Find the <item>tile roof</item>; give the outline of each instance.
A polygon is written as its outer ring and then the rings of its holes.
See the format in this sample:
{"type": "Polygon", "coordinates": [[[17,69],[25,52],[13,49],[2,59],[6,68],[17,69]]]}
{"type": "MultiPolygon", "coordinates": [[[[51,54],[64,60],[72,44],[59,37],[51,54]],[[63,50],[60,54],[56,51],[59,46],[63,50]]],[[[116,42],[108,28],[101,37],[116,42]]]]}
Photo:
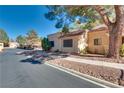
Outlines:
{"type": "Polygon", "coordinates": [[[60,38],[72,36],[75,36],[83,34],[85,31],[83,30],[78,30],[76,31],[70,32],[62,35],[61,37],[60,35],[60,38]]]}
{"type": "Polygon", "coordinates": [[[108,28],[104,27],[99,28],[95,29],[89,31],[89,33],[92,32],[104,31],[108,32],[109,31],[108,28]]]}

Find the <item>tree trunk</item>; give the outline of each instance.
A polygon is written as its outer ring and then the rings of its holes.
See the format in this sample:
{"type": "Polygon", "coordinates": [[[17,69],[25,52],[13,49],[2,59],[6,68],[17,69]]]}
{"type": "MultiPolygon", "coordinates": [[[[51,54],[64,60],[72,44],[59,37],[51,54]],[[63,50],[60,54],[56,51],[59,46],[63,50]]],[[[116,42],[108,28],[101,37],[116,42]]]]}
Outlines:
{"type": "Polygon", "coordinates": [[[116,16],[116,20],[115,23],[111,23],[111,21],[110,21],[104,8],[105,7],[99,6],[95,6],[95,10],[99,13],[104,23],[105,23],[109,30],[109,44],[108,57],[112,57],[118,59],[119,61],[119,55],[120,57],[119,53],[122,39],[122,34],[124,26],[124,8],[123,10],[124,6],[119,5],[115,5],[114,7],[116,16]]]}
{"type": "Polygon", "coordinates": [[[119,60],[120,55],[119,51],[120,53],[120,49],[122,41],[122,34],[124,26],[124,13],[123,6],[116,5],[115,8],[116,17],[116,21],[113,25],[112,23],[112,27],[109,27],[110,31],[109,32],[109,51],[108,56],[110,57],[117,58],[115,59],[119,60]]]}
{"type": "Polygon", "coordinates": [[[118,29],[118,25],[120,25],[119,22],[118,24],[114,24],[112,27],[111,29],[110,27],[109,34],[109,46],[108,57],[115,58],[118,60],[119,60],[119,55],[120,57],[119,53],[121,44],[121,38],[122,32],[121,34],[122,31],[118,29]]]}
{"type": "Polygon", "coordinates": [[[108,53],[107,57],[113,57],[114,59],[115,54],[114,56],[115,50],[115,40],[114,42],[115,38],[115,32],[114,34],[115,30],[114,27],[115,29],[114,25],[113,28],[111,25],[111,29],[109,26],[109,46],[108,53]]]}

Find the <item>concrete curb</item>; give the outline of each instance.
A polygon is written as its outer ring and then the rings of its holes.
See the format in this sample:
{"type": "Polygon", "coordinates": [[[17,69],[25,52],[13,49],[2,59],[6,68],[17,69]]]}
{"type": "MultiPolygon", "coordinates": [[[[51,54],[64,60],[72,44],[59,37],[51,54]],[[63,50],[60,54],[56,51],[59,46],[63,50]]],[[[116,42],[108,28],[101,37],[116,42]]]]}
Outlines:
{"type": "Polygon", "coordinates": [[[107,81],[99,79],[89,75],[81,73],[71,69],[66,68],[62,66],[57,65],[50,63],[44,63],[47,65],[54,67],[55,65],[56,69],[59,68],[68,72],[76,75],[76,76],[79,75],[77,76],[82,77],[88,79],[89,79],[89,81],[95,82],[100,85],[106,88],[123,88],[123,86],[120,86],[107,81]]]}

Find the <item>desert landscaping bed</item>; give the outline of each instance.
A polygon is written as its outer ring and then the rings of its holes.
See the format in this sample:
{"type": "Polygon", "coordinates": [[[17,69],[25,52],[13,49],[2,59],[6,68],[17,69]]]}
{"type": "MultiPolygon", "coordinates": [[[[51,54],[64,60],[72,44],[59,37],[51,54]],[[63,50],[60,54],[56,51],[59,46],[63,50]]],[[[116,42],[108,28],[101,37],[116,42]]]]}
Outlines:
{"type": "Polygon", "coordinates": [[[111,68],[107,67],[98,66],[86,64],[78,63],[74,62],[61,59],[53,59],[55,60],[50,60],[47,62],[55,65],[57,65],[62,66],[67,68],[72,69],[81,73],[87,74],[94,77],[104,80],[108,81],[112,83],[124,86],[123,82],[124,82],[122,74],[122,70],[118,69],[111,68]]]}
{"type": "Polygon", "coordinates": [[[72,53],[60,52],[61,53],[57,52],[50,52],[51,54],[49,55],[54,56],[52,55],[57,56],[66,55],[67,57],[71,56],[70,57],[78,58],[91,60],[100,61],[112,63],[118,63],[124,64],[124,57],[122,58],[120,58],[119,62],[115,59],[113,58],[108,58],[104,55],[94,54],[88,54],[80,55],[76,53],[72,53]]]}

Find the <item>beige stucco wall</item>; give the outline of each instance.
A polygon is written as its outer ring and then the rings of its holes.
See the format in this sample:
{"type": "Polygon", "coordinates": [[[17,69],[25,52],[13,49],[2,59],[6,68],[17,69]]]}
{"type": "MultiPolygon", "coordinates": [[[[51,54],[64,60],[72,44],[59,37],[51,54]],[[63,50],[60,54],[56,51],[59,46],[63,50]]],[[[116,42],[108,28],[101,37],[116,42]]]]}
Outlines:
{"type": "Polygon", "coordinates": [[[61,50],[65,52],[72,52],[79,53],[84,49],[87,47],[87,33],[85,34],[77,35],[75,36],[65,37],[61,39],[62,43],[62,45],[61,50]],[[63,40],[67,40],[65,39],[72,39],[73,41],[73,47],[63,47],[63,40]]]}
{"type": "Polygon", "coordinates": [[[54,41],[54,47],[52,47],[51,51],[52,49],[52,51],[56,51],[58,48],[60,52],[61,50],[61,42],[59,38],[61,34],[61,32],[60,34],[59,32],[54,34],[48,35],[49,42],[50,41],[54,41]]]}
{"type": "Polygon", "coordinates": [[[79,50],[78,46],[78,42],[81,36],[82,35],[77,35],[79,36],[73,36],[61,38],[61,44],[62,42],[61,51],[66,52],[76,52],[76,54],[79,50]],[[71,47],[63,47],[63,41],[68,39],[72,39],[73,41],[73,46],[71,47]]]}
{"type": "Polygon", "coordinates": [[[105,31],[97,31],[89,32],[88,35],[88,51],[91,53],[106,54],[108,52],[109,42],[109,33],[108,35],[107,31],[103,30],[105,31]],[[100,45],[94,45],[94,39],[96,39],[97,38],[101,38],[102,42],[102,44],[100,45]]]}
{"type": "Polygon", "coordinates": [[[49,41],[54,41],[54,48],[53,46],[51,50],[54,51],[58,49],[59,49],[59,51],[67,52],[71,52],[80,53],[80,51],[84,49],[87,45],[87,41],[85,40],[88,40],[84,38],[87,38],[87,33],[85,34],[73,36],[59,38],[61,34],[59,33],[55,34],[53,34],[48,36],[49,41]],[[73,46],[71,47],[63,47],[63,41],[68,39],[72,39],[73,41],[73,46]]]}

